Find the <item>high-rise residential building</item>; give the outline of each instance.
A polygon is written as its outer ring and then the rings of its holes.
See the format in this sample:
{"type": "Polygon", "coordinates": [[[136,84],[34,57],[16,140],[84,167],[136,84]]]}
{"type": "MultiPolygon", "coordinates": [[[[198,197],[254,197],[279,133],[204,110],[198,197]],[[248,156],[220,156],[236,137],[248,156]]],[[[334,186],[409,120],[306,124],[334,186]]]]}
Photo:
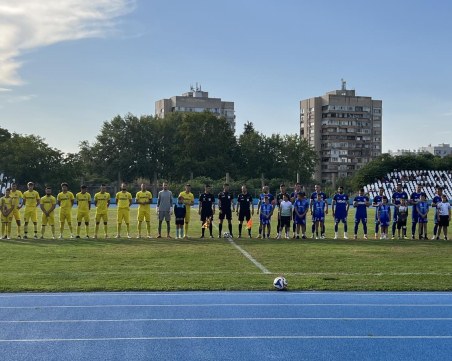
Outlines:
{"type": "Polygon", "coordinates": [[[318,154],[319,159],[314,176],[318,182],[330,182],[334,185],[339,178],[345,178],[351,176],[359,169],[382,153],[382,101],[373,99],[368,96],[357,96],[354,90],[346,90],[346,82],[342,81],[342,89],[329,92],[322,96],[300,101],[300,135],[305,138],[318,154]]]}
{"type": "Polygon", "coordinates": [[[196,87],[191,87],[190,91],[179,96],[174,96],[168,99],[162,99],[155,102],[155,115],[162,118],[167,114],[173,112],[201,112],[208,111],[220,117],[224,117],[230,125],[232,130],[235,131],[235,119],[234,102],[226,101],[222,101],[221,98],[209,98],[208,92],[202,91],[200,86],[196,85],[196,87]]]}

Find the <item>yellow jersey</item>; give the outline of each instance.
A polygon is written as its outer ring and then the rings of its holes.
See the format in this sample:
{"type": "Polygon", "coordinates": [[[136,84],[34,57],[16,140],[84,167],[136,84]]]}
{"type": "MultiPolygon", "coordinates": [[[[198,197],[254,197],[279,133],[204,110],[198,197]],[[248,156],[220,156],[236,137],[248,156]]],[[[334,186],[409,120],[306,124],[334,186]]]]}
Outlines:
{"type": "Polygon", "coordinates": [[[103,212],[106,213],[108,209],[108,205],[111,197],[109,193],[107,192],[101,193],[103,192],[99,192],[95,194],[94,199],[97,209],[98,214],[103,212]]]}
{"type": "Polygon", "coordinates": [[[41,202],[40,202],[45,211],[48,212],[55,204],[56,206],[56,198],[52,195],[48,196],[46,195],[42,197],[41,198],[41,202]]]}
{"type": "Polygon", "coordinates": [[[71,209],[73,204],[74,198],[74,196],[72,192],[68,191],[66,193],[62,192],[61,192],[57,195],[57,199],[60,205],[60,209],[71,209]]]}
{"type": "Polygon", "coordinates": [[[136,203],[139,204],[139,209],[149,209],[150,207],[150,203],[152,200],[152,193],[149,191],[138,191],[136,195],[136,203]]]}
{"type": "Polygon", "coordinates": [[[132,196],[130,192],[123,192],[121,191],[116,194],[117,206],[119,208],[129,208],[130,206],[130,201],[132,200],[132,196]]]}
{"type": "Polygon", "coordinates": [[[81,192],[77,193],[75,197],[79,211],[89,211],[90,209],[91,197],[90,193],[86,192],[84,193],[81,192]]]}
{"type": "Polygon", "coordinates": [[[185,206],[190,208],[194,201],[194,197],[193,193],[189,192],[188,194],[186,191],[182,191],[179,195],[179,197],[183,197],[184,199],[184,204],[187,205],[185,206]]]}
{"type": "Polygon", "coordinates": [[[32,208],[36,208],[39,200],[40,200],[40,197],[38,192],[34,190],[32,191],[31,191],[28,190],[23,193],[23,197],[25,204],[25,208],[29,208],[28,209],[32,208]]]}
{"type": "Polygon", "coordinates": [[[1,211],[7,211],[13,208],[13,198],[4,196],[5,197],[0,198],[0,203],[1,211]]]}
{"type": "Polygon", "coordinates": [[[10,196],[13,200],[13,204],[15,207],[19,206],[20,202],[20,199],[23,199],[23,194],[20,190],[12,191],[11,189],[10,194],[10,196]]]}

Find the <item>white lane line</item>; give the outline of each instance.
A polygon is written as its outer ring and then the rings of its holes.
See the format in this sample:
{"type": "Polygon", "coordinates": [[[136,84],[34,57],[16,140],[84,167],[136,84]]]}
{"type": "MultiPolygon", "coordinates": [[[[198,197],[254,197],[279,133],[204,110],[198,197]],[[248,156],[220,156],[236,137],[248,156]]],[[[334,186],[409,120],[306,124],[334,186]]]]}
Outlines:
{"type": "Polygon", "coordinates": [[[155,318],[133,319],[104,319],[56,320],[4,320],[0,321],[0,324],[28,324],[41,323],[45,324],[54,323],[117,323],[150,322],[208,322],[241,321],[392,321],[408,321],[412,322],[425,321],[452,321],[452,318],[391,318],[383,317],[379,318],[353,317],[326,317],[322,318],[316,317],[276,317],[272,318],[260,317],[245,317],[241,318],[155,318]]]}
{"type": "Polygon", "coordinates": [[[268,340],[283,339],[287,340],[310,339],[324,339],[328,340],[335,339],[341,340],[358,339],[372,340],[385,339],[408,340],[417,339],[448,340],[452,339],[452,335],[440,336],[422,335],[412,336],[390,335],[370,336],[372,335],[364,336],[360,335],[342,336],[333,335],[329,336],[319,336],[315,335],[309,336],[296,336],[275,335],[273,336],[186,336],[164,337],[117,337],[95,338],[58,338],[36,339],[0,339],[0,343],[31,343],[70,342],[115,341],[137,341],[162,340],[166,341],[177,340],[268,340]]]}
{"type": "Polygon", "coordinates": [[[46,305],[24,306],[0,306],[0,309],[32,309],[36,310],[43,309],[85,308],[160,308],[179,308],[188,307],[192,308],[221,307],[378,307],[376,308],[386,307],[405,308],[403,307],[426,308],[452,307],[452,304],[358,304],[354,303],[346,304],[336,303],[306,304],[302,303],[294,304],[268,303],[256,303],[252,304],[238,303],[234,304],[230,303],[218,303],[214,304],[123,304],[81,305],[46,305]]]}

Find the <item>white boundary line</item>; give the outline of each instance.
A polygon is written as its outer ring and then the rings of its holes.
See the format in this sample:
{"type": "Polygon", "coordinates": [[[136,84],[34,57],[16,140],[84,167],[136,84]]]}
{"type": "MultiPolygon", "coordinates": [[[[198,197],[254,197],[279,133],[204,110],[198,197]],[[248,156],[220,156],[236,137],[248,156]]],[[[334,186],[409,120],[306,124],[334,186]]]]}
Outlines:
{"type": "Polygon", "coordinates": [[[415,322],[420,321],[452,321],[452,318],[388,318],[384,317],[378,318],[372,318],[360,317],[356,318],[350,317],[326,318],[300,317],[278,317],[274,318],[258,317],[246,317],[242,318],[155,318],[133,319],[99,319],[49,320],[12,320],[0,321],[0,324],[32,324],[67,323],[114,323],[153,322],[205,322],[244,321],[392,321],[390,322],[399,321],[411,321],[415,322]]]}
{"type": "Polygon", "coordinates": [[[433,308],[448,307],[452,307],[452,304],[377,304],[337,303],[322,303],[310,304],[298,303],[294,304],[276,303],[255,303],[251,304],[241,303],[216,303],[214,304],[135,304],[112,304],[90,305],[44,305],[22,306],[0,306],[0,309],[33,309],[35,310],[44,309],[86,308],[159,308],[157,307],[168,308],[188,307],[192,308],[219,307],[375,307],[377,308],[386,307],[405,308],[403,307],[424,308],[429,307],[433,308]]]}
{"type": "MultiPolygon", "coordinates": [[[[227,237],[228,241],[238,250],[250,261],[264,274],[273,274],[269,270],[255,259],[246,251],[234,242],[233,238],[231,237],[227,237]]],[[[214,228],[218,230],[217,224],[213,224],[214,228]]]]}
{"type": "Polygon", "coordinates": [[[320,336],[316,335],[308,336],[283,336],[276,335],[272,336],[190,336],[168,337],[131,337],[79,338],[60,338],[38,339],[0,339],[0,343],[33,343],[66,342],[121,341],[129,341],[174,340],[267,340],[284,339],[288,340],[317,339],[324,339],[328,340],[335,339],[341,340],[358,339],[372,340],[387,339],[405,340],[418,339],[427,339],[448,340],[452,339],[452,336],[448,335],[444,336],[431,336],[427,335],[407,336],[396,335],[392,336],[387,336],[383,335],[379,336],[362,336],[358,335],[344,336],[330,335],[332,336],[320,336]]]}

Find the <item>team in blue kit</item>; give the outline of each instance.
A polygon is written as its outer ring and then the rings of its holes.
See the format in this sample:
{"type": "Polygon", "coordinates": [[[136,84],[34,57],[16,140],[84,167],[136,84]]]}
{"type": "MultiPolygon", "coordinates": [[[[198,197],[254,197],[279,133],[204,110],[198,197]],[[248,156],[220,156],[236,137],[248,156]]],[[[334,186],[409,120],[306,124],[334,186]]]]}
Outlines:
{"type": "Polygon", "coordinates": [[[348,239],[347,232],[347,218],[349,207],[349,199],[348,195],[343,193],[343,187],[339,186],[338,189],[338,193],[335,194],[332,201],[332,212],[334,219],[335,223],[334,230],[335,234],[334,239],[338,239],[338,227],[340,222],[342,222],[344,226],[344,239],[348,239]]]}
{"type": "Polygon", "coordinates": [[[354,238],[357,239],[357,235],[359,226],[359,222],[363,224],[364,239],[367,239],[367,208],[370,204],[369,197],[364,194],[364,189],[359,189],[359,195],[354,198],[353,205],[356,209],[355,217],[354,238]]]}

